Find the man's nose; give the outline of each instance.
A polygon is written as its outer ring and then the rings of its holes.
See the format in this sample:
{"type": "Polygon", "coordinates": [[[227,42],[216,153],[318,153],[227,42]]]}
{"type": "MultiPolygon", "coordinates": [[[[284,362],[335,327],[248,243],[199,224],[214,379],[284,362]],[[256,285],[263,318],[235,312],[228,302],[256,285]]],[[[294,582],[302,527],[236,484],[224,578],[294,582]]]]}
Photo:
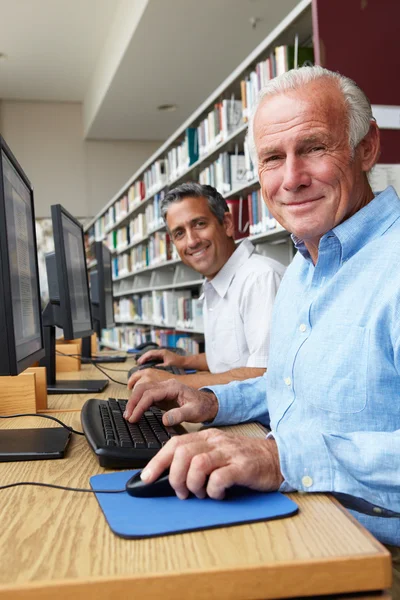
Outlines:
{"type": "Polygon", "coordinates": [[[200,240],[199,237],[198,233],[194,230],[189,230],[186,235],[187,243],[188,247],[193,247],[197,246],[200,240]]]}
{"type": "Polygon", "coordinates": [[[283,188],[287,191],[294,192],[303,187],[308,187],[311,183],[311,177],[303,158],[298,156],[287,156],[285,161],[283,183],[283,188]]]}

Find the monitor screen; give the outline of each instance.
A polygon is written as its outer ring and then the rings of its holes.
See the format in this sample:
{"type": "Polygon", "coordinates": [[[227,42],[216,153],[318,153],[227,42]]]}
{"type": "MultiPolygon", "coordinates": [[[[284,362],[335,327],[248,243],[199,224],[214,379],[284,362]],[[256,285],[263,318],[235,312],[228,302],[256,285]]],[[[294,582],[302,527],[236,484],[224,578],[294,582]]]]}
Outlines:
{"type": "Polygon", "coordinates": [[[29,357],[32,357],[31,363],[39,358],[34,354],[42,350],[43,346],[41,323],[41,312],[34,216],[32,189],[28,185],[12,162],[13,157],[2,148],[1,157],[3,179],[2,184],[4,197],[9,274],[12,314],[16,362],[21,363],[18,372],[30,366],[29,357]]]}
{"type": "Polygon", "coordinates": [[[72,329],[76,332],[86,331],[92,327],[91,323],[86,266],[85,251],[83,246],[82,233],[82,228],[63,213],[61,217],[63,231],[65,255],[68,281],[69,295],[71,306],[72,329]]]}
{"type": "Polygon", "coordinates": [[[108,248],[103,244],[101,244],[102,265],[104,274],[104,283],[103,287],[104,291],[104,298],[105,320],[104,324],[101,323],[102,328],[110,328],[114,326],[113,293],[113,291],[111,261],[111,254],[108,248]]]}

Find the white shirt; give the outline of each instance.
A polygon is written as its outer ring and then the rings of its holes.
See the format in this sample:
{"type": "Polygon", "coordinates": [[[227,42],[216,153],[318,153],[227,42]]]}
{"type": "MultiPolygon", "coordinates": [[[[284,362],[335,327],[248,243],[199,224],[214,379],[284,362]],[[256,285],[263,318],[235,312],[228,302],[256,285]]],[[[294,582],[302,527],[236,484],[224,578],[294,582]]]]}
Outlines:
{"type": "Polygon", "coordinates": [[[271,316],[274,301],[280,282],[285,270],[284,266],[272,259],[256,254],[254,245],[248,240],[244,240],[238,247],[215,277],[203,284],[203,312],[206,358],[211,373],[218,373],[241,367],[266,368],[268,360],[271,316]]]}

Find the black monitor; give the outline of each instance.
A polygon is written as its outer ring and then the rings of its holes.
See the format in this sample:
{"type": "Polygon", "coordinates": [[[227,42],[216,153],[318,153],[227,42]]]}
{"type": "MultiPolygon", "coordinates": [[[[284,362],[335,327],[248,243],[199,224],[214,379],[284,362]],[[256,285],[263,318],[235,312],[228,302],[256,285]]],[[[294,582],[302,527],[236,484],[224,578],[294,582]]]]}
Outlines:
{"type": "Polygon", "coordinates": [[[56,381],[56,365],[55,326],[62,328],[64,333],[64,339],[69,340],[83,338],[93,333],[93,328],[84,245],[83,229],[80,223],[60,205],[52,205],[51,210],[55,251],[46,256],[46,263],[49,291],[49,302],[43,313],[44,334],[46,355],[42,362],[47,367],[47,388],[49,394],[72,393],[86,393],[102,391],[107,386],[108,380],[62,381],[56,381]]]}
{"type": "Polygon", "coordinates": [[[28,179],[2,137],[0,136],[0,292],[0,375],[17,375],[44,356],[44,345],[42,325],[34,209],[33,190],[28,179]]]}
{"type": "MultiPolygon", "coordinates": [[[[102,329],[109,329],[115,326],[114,315],[112,277],[111,252],[105,244],[97,240],[94,244],[94,252],[97,265],[96,270],[90,271],[90,294],[94,327],[96,334],[100,340],[102,329]]],[[[109,363],[112,362],[122,362],[126,360],[126,356],[109,355],[93,356],[91,350],[91,338],[85,338],[82,343],[82,358],[83,362],[109,363]]]]}
{"type": "MultiPolygon", "coordinates": [[[[0,376],[17,375],[41,359],[45,354],[42,322],[38,268],[33,189],[23,170],[2,137],[0,136],[0,331],[0,376]]],[[[0,462],[62,458],[72,432],[62,427],[49,428],[0,430],[0,462]]]]}
{"type": "Polygon", "coordinates": [[[95,255],[97,263],[97,270],[90,274],[90,289],[93,313],[93,317],[95,321],[95,329],[97,321],[100,330],[105,329],[109,329],[115,326],[113,300],[111,253],[106,245],[101,242],[95,242],[95,255]]]}

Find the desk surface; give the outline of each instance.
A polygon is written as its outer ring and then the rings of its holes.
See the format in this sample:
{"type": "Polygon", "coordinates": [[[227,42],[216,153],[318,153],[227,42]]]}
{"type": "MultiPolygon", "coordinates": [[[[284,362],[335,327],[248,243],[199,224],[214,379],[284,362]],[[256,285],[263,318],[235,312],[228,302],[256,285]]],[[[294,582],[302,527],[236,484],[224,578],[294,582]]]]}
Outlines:
{"type": "MultiPolygon", "coordinates": [[[[390,586],[391,566],[389,553],[334,500],[322,494],[290,494],[300,507],[299,515],[286,519],[144,540],[126,540],[116,537],[109,529],[93,495],[26,486],[1,491],[0,517],[3,527],[1,539],[0,598],[43,599],[96,598],[100,599],[136,597],[174,599],[178,597],[207,599],[214,598],[271,598],[294,597],[383,589],[390,586]]],[[[2,484],[19,481],[39,481],[79,487],[89,487],[89,476],[106,471],[98,463],[83,437],[74,435],[65,460],[59,460],[0,464],[0,480],[2,484]]],[[[0,421],[0,428],[40,427],[52,425],[51,421],[37,418],[0,421]]],[[[54,408],[79,408],[86,397],[78,396],[48,397],[54,408]]],[[[80,431],[80,413],[75,411],[56,414],[66,422],[80,431]]],[[[259,435],[257,425],[229,428],[242,433],[248,430],[251,435],[259,435]]],[[[126,397],[127,389],[115,385],[117,396],[126,397]]],[[[115,393],[111,385],[105,396],[115,393]]],[[[81,371],[81,376],[85,376],[90,367],[81,371]]],[[[368,597],[359,592],[358,598],[368,597]]]]}

